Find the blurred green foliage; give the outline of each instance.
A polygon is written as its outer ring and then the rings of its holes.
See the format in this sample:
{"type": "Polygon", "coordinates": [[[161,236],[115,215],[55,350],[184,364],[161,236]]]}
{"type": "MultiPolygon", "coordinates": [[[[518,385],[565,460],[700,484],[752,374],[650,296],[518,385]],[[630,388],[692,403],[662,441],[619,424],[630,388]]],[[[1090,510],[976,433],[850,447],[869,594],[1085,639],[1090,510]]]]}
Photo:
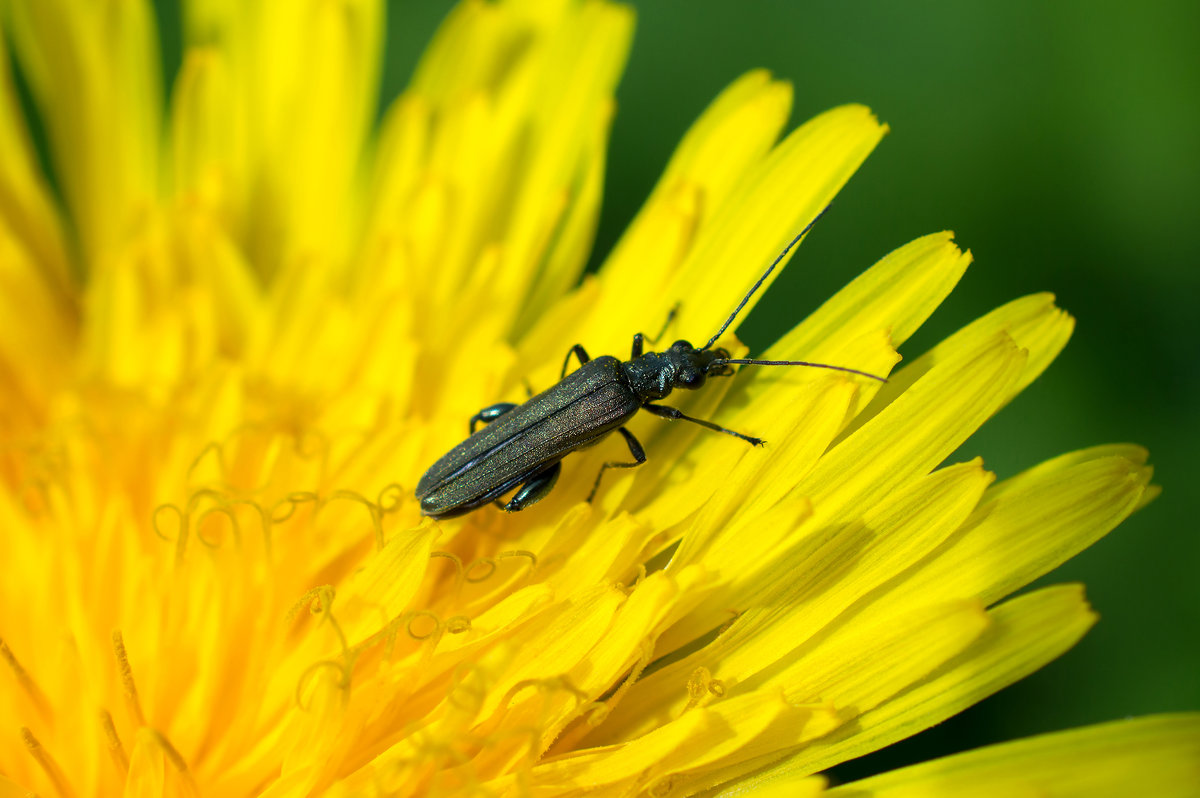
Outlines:
{"type": "MultiPolygon", "coordinates": [[[[599,263],[644,199],[688,124],[727,83],[749,68],[766,67],[795,84],[794,124],[838,103],[863,102],[893,128],[741,330],[745,339],[759,351],[852,277],[892,249],[922,234],[950,227],[977,259],[958,289],[904,352],[909,357],[994,306],[1026,293],[1049,290],[1079,319],[1075,339],[1050,371],[968,443],[958,460],[980,453],[1001,478],[1061,452],[1116,440],[1148,445],[1165,494],[1105,539],[1043,581],[1083,581],[1102,620],[1080,645],[1053,665],[933,730],[834,772],[841,779],[1018,736],[1150,712],[1200,708],[1200,539],[1190,491],[1200,484],[1200,350],[1195,333],[1200,296],[1200,135],[1200,5],[1191,0],[1133,3],[1087,0],[962,3],[925,0],[905,3],[766,0],[649,0],[637,3],[638,33],[618,98],[603,213],[592,265],[599,263]]],[[[450,3],[392,1],[382,107],[402,89],[423,47],[450,3]]],[[[161,1],[167,69],[178,63],[177,10],[161,1]]]]}

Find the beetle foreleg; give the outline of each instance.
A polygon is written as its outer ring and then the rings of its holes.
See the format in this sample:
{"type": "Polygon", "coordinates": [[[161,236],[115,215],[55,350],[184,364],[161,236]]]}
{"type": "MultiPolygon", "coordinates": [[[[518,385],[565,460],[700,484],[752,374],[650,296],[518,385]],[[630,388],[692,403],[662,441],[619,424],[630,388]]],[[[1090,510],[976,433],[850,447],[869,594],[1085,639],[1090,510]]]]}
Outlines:
{"type": "Polygon", "coordinates": [[[560,378],[561,379],[566,377],[570,359],[572,354],[575,354],[579,361],[581,366],[590,361],[590,357],[584,348],[580,344],[576,344],[569,350],[565,359],[560,378]]]}
{"type": "Polygon", "coordinates": [[[491,422],[518,406],[516,403],[502,402],[485,408],[476,414],[470,419],[469,426],[470,433],[474,433],[479,422],[487,423],[491,422]]]}
{"type": "Polygon", "coordinates": [[[522,484],[518,490],[508,502],[501,504],[501,508],[507,512],[516,512],[524,509],[545,497],[553,487],[557,480],[561,471],[561,461],[554,463],[522,484]]]}
{"type": "Polygon", "coordinates": [[[624,437],[631,453],[635,459],[635,462],[619,462],[611,461],[603,464],[587,499],[589,504],[597,493],[604,471],[610,468],[633,468],[645,463],[647,459],[646,455],[641,445],[634,436],[623,427],[619,427],[617,431],[624,437]]]}
{"type": "Polygon", "coordinates": [[[675,408],[671,407],[646,403],[641,407],[657,416],[671,420],[684,420],[692,422],[709,429],[731,435],[747,442],[755,446],[760,446],[766,443],[763,439],[747,436],[730,429],[722,427],[712,422],[688,416],[675,408]]]}

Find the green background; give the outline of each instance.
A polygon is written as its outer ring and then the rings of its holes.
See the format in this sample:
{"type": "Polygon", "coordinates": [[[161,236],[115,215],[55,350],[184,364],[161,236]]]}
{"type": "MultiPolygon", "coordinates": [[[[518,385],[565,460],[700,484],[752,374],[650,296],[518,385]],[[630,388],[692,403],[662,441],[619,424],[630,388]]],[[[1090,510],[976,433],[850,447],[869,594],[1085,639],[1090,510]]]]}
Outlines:
{"type": "MultiPolygon", "coordinates": [[[[1078,646],[1051,666],[942,725],[833,773],[838,780],[1014,737],[1145,713],[1200,708],[1200,544],[1196,532],[1198,363],[1196,328],[1200,165],[1200,7],[1194,0],[1137,3],[1076,0],[997,2],[636,2],[640,23],[619,96],[595,265],[640,205],[688,124],[725,85],[747,69],[764,66],[795,84],[794,124],[845,101],[867,103],[893,128],[741,330],[744,338],[759,351],[822,300],[888,251],[922,234],[949,228],[977,259],[958,289],[904,351],[909,357],[996,305],[1031,292],[1049,290],[1079,319],[1075,338],[1050,371],[982,430],[955,460],[979,453],[1002,478],[1058,453],[1105,442],[1132,441],[1149,446],[1164,496],[1043,582],[1083,581],[1102,620],[1078,646]]],[[[425,42],[450,5],[443,2],[392,2],[383,104],[403,87],[425,42]]],[[[177,10],[161,1],[167,68],[178,63],[177,10]]]]}

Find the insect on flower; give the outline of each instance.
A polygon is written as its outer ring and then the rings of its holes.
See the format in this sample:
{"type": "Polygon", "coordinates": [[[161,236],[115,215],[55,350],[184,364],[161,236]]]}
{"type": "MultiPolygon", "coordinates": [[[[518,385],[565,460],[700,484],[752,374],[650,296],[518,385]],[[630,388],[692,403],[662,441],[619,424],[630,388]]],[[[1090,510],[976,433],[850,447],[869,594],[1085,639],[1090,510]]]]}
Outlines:
{"type": "Polygon", "coordinates": [[[838,370],[886,382],[882,377],[842,366],[802,361],[773,361],[731,358],[728,350],[713,346],[774,269],[820,218],[822,211],[782,250],[717,331],[701,348],[681,339],[662,352],[642,352],[647,339],[654,344],[671,322],[673,309],[658,337],[649,340],[640,332],[633,336],[631,355],[626,362],[608,354],[591,359],[585,349],[576,343],[566,355],[559,383],[519,404],[504,402],[485,407],[469,420],[470,436],[435,462],[420,479],[415,493],[424,514],[436,518],[449,518],[470,512],[515,489],[515,494],[506,502],[496,502],[507,512],[518,512],[547,496],[561,473],[561,460],[568,454],[592,446],[616,430],[625,440],[634,461],[609,461],[602,465],[587,501],[595,497],[605,470],[643,465],[647,458],[642,445],[623,425],[641,409],[668,420],[689,421],[760,447],[764,441],[701,419],[690,417],[675,408],[656,403],[677,388],[696,390],[705,385],[708,377],[731,377],[734,365],[805,366],[838,370]],[[572,354],[579,362],[579,368],[567,374],[572,354]]]}

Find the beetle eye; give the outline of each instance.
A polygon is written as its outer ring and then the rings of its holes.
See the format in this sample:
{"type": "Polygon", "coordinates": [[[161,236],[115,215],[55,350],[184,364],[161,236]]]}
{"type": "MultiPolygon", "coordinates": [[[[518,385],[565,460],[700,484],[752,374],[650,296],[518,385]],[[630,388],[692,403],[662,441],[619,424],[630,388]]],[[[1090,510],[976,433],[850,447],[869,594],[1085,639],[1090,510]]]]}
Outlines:
{"type": "Polygon", "coordinates": [[[680,373],[678,380],[678,384],[682,387],[688,389],[695,389],[704,385],[706,373],[698,370],[689,369],[680,373]]]}

